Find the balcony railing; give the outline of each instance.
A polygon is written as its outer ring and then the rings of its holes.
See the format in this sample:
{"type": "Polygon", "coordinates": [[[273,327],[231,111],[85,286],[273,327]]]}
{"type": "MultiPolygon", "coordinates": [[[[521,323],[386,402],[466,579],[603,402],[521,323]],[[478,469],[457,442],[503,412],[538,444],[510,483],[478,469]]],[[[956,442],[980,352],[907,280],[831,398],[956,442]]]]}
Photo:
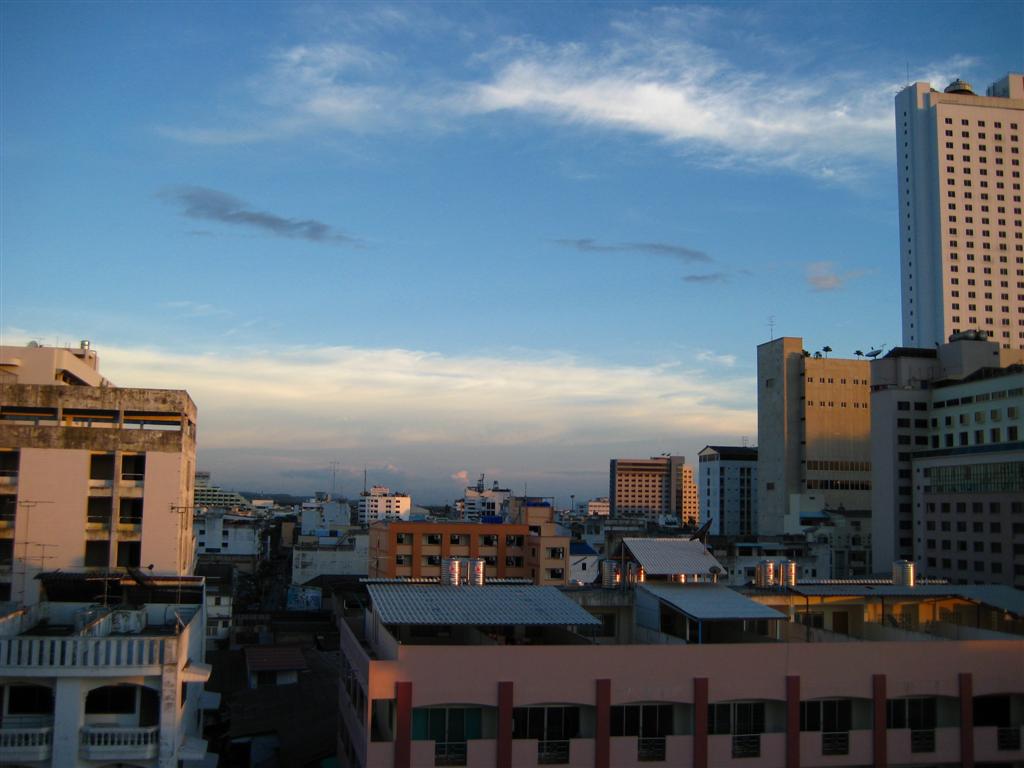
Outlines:
{"type": "Polygon", "coordinates": [[[745,734],[732,736],[732,757],[737,758],[750,758],[759,757],[761,753],[761,741],[760,734],[745,734]]]}
{"type": "Polygon", "coordinates": [[[849,733],[845,731],[841,732],[822,732],[822,755],[847,755],[849,752],[849,733]]]}
{"type": "Polygon", "coordinates": [[[570,744],[569,740],[542,740],[538,742],[538,757],[537,762],[541,765],[551,765],[566,764],[569,762],[570,750],[570,744]]]}
{"type": "Polygon", "coordinates": [[[935,733],[934,729],[928,729],[924,730],[911,730],[911,753],[929,753],[935,751],[935,733]]]}
{"type": "Polygon", "coordinates": [[[467,765],[467,744],[464,740],[460,742],[435,742],[435,766],[463,766],[467,765]]]}
{"type": "Polygon", "coordinates": [[[80,757],[89,760],[111,760],[122,759],[143,760],[152,759],[158,756],[159,748],[159,727],[128,727],[84,726],[80,732],[80,757]]]}
{"type": "Polygon", "coordinates": [[[1019,727],[1001,727],[997,729],[997,750],[1002,751],[1017,751],[1021,749],[1021,728],[1019,727]]]}
{"type": "Polygon", "coordinates": [[[118,637],[92,638],[51,638],[22,636],[0,639],[0,668],[50,667],[65,668],[85,668],[99,666],[119,666],[140,667],[161,665],[175,660],[177,647],[176,640],[168,641],[162,638],[118,637]]]}
{"type": "Polygon", "coordinates": [[[660,762],[666,760],[666,741],[664,737],[638,738],[638,761],[645,762],[660,762]]]}
{"type": "Polygon", "coordinates": [[[22,728],[0,729],[0,764],[4,765],[22,762],[49,761],[51,755],[52,745],[52,727],[42,727],[38,728],[22,728]]]}

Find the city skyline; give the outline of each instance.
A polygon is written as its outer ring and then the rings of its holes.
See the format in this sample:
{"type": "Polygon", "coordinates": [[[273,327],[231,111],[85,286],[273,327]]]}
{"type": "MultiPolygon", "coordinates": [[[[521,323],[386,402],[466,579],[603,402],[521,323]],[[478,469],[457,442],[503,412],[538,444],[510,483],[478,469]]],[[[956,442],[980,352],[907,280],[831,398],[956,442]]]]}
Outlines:
{"type": "Polygon", "coordinates": [[[120,386],[187,388],[199,407],[199,466],[225,487],[292,492],[330,489],[332,461],[339,461],[338,490],[352,496],[363,477],[412,493],[414,504],[450,501],[482,471],[511,488],[562,498],[606,495],[608,459],[680,453],[693,465],[704,444],[756,444],[756,345],[773,336],[804,336],[812,351],[830,345],[838,356],[900,342],[899,261],[893,96],[907,81],[923,80],[940,89],[956,76],[972,81],[977,91],[1021,66],[1021,6],[1007,3],[916,5],[757,5],[191,5],[187,15],[167,6],[5,4],[3,8],[0,334],[2,343],[95,344],[104,374],[120,386]]]}

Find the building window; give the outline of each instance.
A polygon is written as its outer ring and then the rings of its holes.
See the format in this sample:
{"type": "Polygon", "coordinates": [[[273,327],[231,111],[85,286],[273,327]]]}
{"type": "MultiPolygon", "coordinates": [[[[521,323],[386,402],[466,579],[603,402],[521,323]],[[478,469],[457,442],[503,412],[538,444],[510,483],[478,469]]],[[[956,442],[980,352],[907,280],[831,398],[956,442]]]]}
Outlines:
{"type": "Polygon", "coordinates": [[[109,540],[94,540],[85,542],[85,548],[84,565],[87,567],[109,567],[109,556],[110,544],[109,540]]]}
{"type": "Polygon", "coordinates": [[[122,567],[139,567],[141,562],[141,542],[135,541],[119,541],[117,545],[117,566],[122,567]]]}

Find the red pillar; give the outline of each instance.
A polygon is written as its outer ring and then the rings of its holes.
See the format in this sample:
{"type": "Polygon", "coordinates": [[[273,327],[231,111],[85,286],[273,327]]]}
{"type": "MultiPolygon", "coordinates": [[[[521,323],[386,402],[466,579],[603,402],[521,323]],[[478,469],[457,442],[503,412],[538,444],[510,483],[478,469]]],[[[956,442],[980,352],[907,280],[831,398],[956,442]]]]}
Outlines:
{"type": "Polygon", "coordinates": [[[396,682],[395,686],[396,704],[396,731],[395,736],[393,768],[411,768],[412,686],[412,682],[396,682]]]}
{"type": "Polygon", "coordinates": [[[786,676],[786,768],[800,768],[800,676],[786,676]]]}
{"type": "Polygon", "coordinates": [[[708,768],[708,720],[709,686],[707,678],[694,678],[694,725],[693,748],[693,762],[694,768],[708,768]]]}
{"type": "Polygon", "coordinates": [[[973,698],[973,681],[971,673],[959,673],[960,714],[960,736],[961,764],[962,768],[974,768],[973,698]]]}
{"type": "Polygon", "coordinates": [[[596,684],[596,723],[595,746],[595,768],[610,768],[610,705],[611,695],[609,679],[597,679],[596,684]]]}
{"type": "Polygon", "coordinates": [[[514,695],[514,685],[512,681],[498,682],[498,722],[496,768],[512,768],[513,707],[514,695]]]}
{"type": "Polygon", "coordinates": [[[886,675],[876,674],[872,676],[873,692],[873,744],[874,764],[875,768],[887,768],[887,704],[886,675]]]}

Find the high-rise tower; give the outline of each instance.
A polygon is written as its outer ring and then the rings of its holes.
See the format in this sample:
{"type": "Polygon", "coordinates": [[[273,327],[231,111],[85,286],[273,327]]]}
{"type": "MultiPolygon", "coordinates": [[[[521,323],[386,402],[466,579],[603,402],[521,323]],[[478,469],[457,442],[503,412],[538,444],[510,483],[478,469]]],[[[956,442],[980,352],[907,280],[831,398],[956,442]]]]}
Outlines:
{"type": "Polygon", "coordinates": [[[1021,158],[1024,151],[1024,74],[1010,74],[988,88],[985,97],[975,94],[970,84],[957,79],[941,92],[920,81],[902,90],[895,98],[899,181],[903,345],[930,349],[947,341],[951,334],[968,330],[981,330],[1005,348],[1024,348],[1024,228],[1022,224],[1021,158]]]}

